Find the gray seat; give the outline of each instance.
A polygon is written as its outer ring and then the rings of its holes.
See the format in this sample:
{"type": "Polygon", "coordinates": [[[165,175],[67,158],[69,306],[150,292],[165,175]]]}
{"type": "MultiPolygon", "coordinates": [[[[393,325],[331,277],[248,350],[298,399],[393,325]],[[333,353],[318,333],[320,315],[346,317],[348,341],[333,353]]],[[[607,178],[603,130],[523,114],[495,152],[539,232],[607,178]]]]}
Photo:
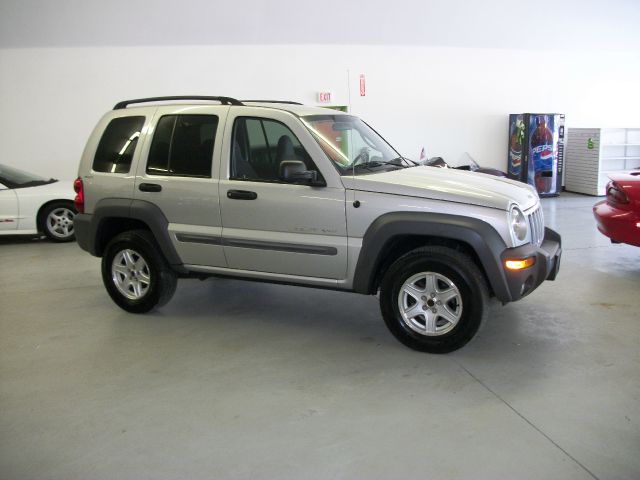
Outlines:
{"type": "Polygon", "coordinates": [[[282,135],[278,141],[276,153],[276,169],[278,169],[281,162],[285,160],[299,160],[296,154],[293,143],[291,139],[288,135],[282,135]]]}
{"type": "Polygon", "coordinates": [[[238,142],[234,140],[234,145],[232,153],[233,175],[235,178],[250,179],[258,179],[259,177],[256,172],[253,168],[249,163],[247,158],[244,154],[238,142]]]}

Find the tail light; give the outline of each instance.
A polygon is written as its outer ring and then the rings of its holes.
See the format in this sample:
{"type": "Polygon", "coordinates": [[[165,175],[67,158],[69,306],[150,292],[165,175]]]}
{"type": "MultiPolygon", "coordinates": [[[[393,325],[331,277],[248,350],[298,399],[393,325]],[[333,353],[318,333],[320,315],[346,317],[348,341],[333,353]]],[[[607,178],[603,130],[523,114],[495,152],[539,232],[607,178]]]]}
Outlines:
{"type": "Polygon", "coordinates": [[[76,192],[76,196],[74,200],[74,206],[78,213],[84,213],[84,189],[82,180],[80,177],[75,180],[73,185],[74,187],[74,191],[76,192]]]}
{"type": "Polygon", "coordinates": [[[607,198],[608,203],[615,204],[628,204],[629,200],[625,192],[615,181],[611,181],[607,186],[606,192],[607,198]]]}

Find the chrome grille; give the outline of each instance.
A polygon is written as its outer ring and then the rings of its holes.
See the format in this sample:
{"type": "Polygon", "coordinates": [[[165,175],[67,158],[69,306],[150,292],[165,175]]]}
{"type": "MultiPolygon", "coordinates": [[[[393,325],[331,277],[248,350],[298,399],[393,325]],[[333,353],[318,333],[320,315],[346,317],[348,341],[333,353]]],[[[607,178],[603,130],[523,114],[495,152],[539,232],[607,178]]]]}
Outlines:
{"type": "Polygon", "coordinates": [[[543,210],[539,204],[533,211],[528,214],[529,224],[531,232],[531,243],[539,247],[542,243],[544,236],[544,219],[543,210]]]}

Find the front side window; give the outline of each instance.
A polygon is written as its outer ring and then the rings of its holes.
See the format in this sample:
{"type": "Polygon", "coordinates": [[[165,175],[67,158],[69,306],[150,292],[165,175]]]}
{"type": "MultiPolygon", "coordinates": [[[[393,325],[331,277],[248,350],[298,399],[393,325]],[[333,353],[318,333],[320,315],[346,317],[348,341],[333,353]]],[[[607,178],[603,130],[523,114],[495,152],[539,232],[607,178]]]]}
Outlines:
{"type": "Polygon", "coordinates": [[[92,169],[97,172],[122,173],[128,173],[130,169],[132,160],[145,119],[143,116],[132,116],[113,119],[106,128],[98,145],[93,164],[92,169]]]}
{"type": "Polygon", "coordinates": [[[317,170],[312,160],[298,139],[288,127],[282,123],[274,120],[248,117],[238,117],[235,121],[232,135],[231,154],[231,179],[276,182],[281,181],[280,167],[282,162],[291,160],[303,162],[307,170],[317,170]]]}
{"type": "Polygon", "coordinates": [[[213,115],[167,115],[160,118],[156,127],[150,150],[146,171],[150,175],[158,175],[181,176],[211,178],[213,150],[218,122],[218,117],[213,115]]]}
{"type": "Polygon", "coordinates": [[[323,150],[332,161],[342,175],[354,172],[365,173],[374,171],[379,168],[404,168],[412,165],[406,160],[369,126],[357,117],[346,115],[313,115],[302,118],[302,120],[323,150]]]}

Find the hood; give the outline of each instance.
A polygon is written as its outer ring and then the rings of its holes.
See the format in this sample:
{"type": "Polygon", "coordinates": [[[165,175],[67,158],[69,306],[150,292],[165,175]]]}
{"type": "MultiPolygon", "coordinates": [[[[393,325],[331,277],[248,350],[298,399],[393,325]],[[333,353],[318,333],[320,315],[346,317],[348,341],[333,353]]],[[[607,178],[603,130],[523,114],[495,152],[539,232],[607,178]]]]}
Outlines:
{"type": "Polygon", "coordinates": [[[342,180],[346,188],[356,190],[456,202],[506,210],[515,202],[524,210],[531,208],[538,202],[538,195],[532,186],[516,181],[481,173],[445,168],[438,168],[426,166],[417,166],[397,170],[354,176],[343,176],[342,180]]]}

